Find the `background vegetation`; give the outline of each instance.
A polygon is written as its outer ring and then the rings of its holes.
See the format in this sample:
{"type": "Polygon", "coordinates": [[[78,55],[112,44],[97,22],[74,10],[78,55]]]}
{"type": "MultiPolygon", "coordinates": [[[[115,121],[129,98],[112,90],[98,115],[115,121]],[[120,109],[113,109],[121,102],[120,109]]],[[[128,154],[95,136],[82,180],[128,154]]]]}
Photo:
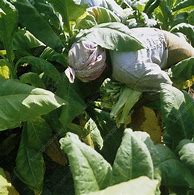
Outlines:
{"type": "MultiPolygon", "coordinates": [[[[109,79],[87,83],[82,83],[76,80],[74,84],[69,83],[64,73],[67,66],[67,54],[77,35],[91,38],[102,33],[108,33],[98,41],[104,44],[105,48],[122,50],[126,49],[123,39],[127,40],[126,44],[133,42],[132,37],[126,35],[128,28],[147,26],[160,28],[177,34],[185,38],[194,46],[194,0],[151,0],[147,1],[139,0],[117,0],[118,5],[123,9],[122,15],[117,12],[119,8],[103,0],[105,7],[98,7],[87,9],[87,1],[69,0],[0,0],[0,131],[0,194],[20,194],[24,195],[39,194],[45,195],[80,194],[143,194],[194,194],[194,117],[193,88],[194,58],[186,59],[167,71],[173,82],[173,86],[162,84],[161,93],[153,95],[133,91],[109,79]],[[113,42],[115,48],[109,48],[113,42]],[[109,41],[105,39],[111,34],[109,41]]],[[[134,42],[130,49],[138,49],[138,44],[134,42]]]]}

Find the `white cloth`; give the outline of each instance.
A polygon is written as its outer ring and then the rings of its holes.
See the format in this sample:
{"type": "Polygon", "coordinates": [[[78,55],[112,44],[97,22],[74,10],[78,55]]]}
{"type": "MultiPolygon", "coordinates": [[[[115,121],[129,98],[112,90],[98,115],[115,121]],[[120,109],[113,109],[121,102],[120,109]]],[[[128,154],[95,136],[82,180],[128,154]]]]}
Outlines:
{"type": "Polygon", "coordinates": [[[132,35],[136,38],[142,42],[145,48],[134,52],[122,52],[110,51],[111,61],[113,71],[112,76],[117,81],[124,83],[131,88],[138,90],[145,91],[154,91],[160,89],[160,83],[164,83],[173,84],[165,71],[161,70],[165,65],[167,61],[168,53],[166,42],[163,32],[157,29],[153,28],[135,28],[130,30],[132,35]]]}

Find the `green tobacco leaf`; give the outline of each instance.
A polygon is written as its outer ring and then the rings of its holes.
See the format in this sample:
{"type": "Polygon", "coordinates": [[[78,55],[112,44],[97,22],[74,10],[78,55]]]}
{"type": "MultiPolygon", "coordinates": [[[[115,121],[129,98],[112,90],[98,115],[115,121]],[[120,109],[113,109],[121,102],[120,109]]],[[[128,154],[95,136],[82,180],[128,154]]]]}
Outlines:
{"type": "Polygon", "coordinates": [[[139,178],[131,180],[130,181],[121,183],[107,188],[98,192],[94,192],[87,194],[90,195],[155,195],[158,182],[157,180],[152,180],[147,177],[139,177],[139,178]]]}
{"type": "Polygon", "coordinates": [[[120,19],[111,11],[105,8],[101,7],[92,7],[86,10],[88,11],[85,13],[85,17],[82,16],[80,20],[79,18],[77,22],[77,27],[80,29],[87,29],[93,27],[98,24],[112,22],[120,22],[120,19]]]}
{"type": "Polygon", "coordinates": [[[69,26],[69,22],[73,20],[73,21],[77,20],[79,16],[80,16],[85,12],[87,5],[85,4],[81,5],[81,2],[83,1],[77,0],[65,0],[67,1],[61,0],[56,1],[54,0],[49,0],[49,1],[54,7],[56,11],[60,13],[66,26],[69,26]]]}
{"type": "Polygon", "coordinates": [[[178,153],[179,156],[181,161],[190,168],[193,172],[194,174],[194,142],[190,140],[185,140],[187,139],[183,140],[182,140],[177,147],[178,153]]]}
{"type": "Polygon", "coordinates": [[[51,48],[47,47],[47,49],[46,47],[42,53],[41,53],[40,57],[48,61],[53,61],[57,62],[61,64],[67,64],[67,56],[62,53],[58,53],[51,48]]]}
{"type": "Polygon", "coordinates": [[[45,45],[41,42],[28,31],[23,29],[21,29],[17,31],[14,36],[13,43],[13,50],[15,50],[15,53],[19,53],[21,57],[22,56],[29,56],[31,52],[32,53],[31,49],[34,48],[41,46],[43,46],[45,45]]]}
{"type": "Polygon", "coordinates": [[[13,37],[14,33],[16,29],[17,21],[18,21],[17,12],[15,8],[12,4],[5,0],[1,0],[0,3],[0,39],[3,43],[5,49],[6,49],[9,61],[12,62],[14,57],[12,45],[13,37]]]}
{"type": "Polygon", "coordinates": [[[22,136],[16,160],[16,168],[15,170],[18,177],[30,188],[35,191],[40,192],[42,189],[45,168],[44,170],[44,160],[42,154],[46,147],[46,145],[48,141],[51,136],[51,130],[45,120],[40,118],[37,118],[36,120],[25,123],[22,133],[22,136]]]}
{"type": "Polygon", "coordinates": [[[94,42],[104,48],[112,50],[121,51],[135,51],[143,48],[143,47],[142,43],[132,36],[128,27],[121,23],[117,22],[112,22],[110,23],[106,23],[98,25],[88,30],[82,30],[80,34],[79,33],[77,38],[83,40],[87,39],[87,41],[91,41],[94,42]]]}
{"type": "Polygon", "coordinates": [[[55,109],[65,104],[64,100],[56,96],[51,92],[40,88],[35,88],[31,86],[24,84],[21,83],[15,80],[0,80],[0,86],[1,84],[0,93],[0,130],[3,130],[11,128],[18,127],[22,121],[27,121],[44,114],[46,114],[55,109]]]}
{"type": "Polygon", "coordinates": [[[145,132],[139,131],[135,131],[133,132],[136,137],[137,138],[144,142],[146,145],[149,151],[152,158],[153,164],[155,169],[157,167],[160,161],[159,159],[159,155],[160,155],[157,150],[155,145],[152,139],[151,139],[149,134],[145,132]]]}
{"type": "Polygon", "coordinates": [[[194,189],[194,185],[193,180],[194,182],[194,177],[188,168],[181,163],[177,158],[175,154],[167,147],[163,145],[156,145],[160,159],[160,163],[158,167],[159,167],[161,176],[162,176],[162,183],[163,185],[173,187],[171,186],[178,187],[188,187],[194,189]]]}
{"type": "Polygon", "coordinates": [[[185,81],[191,79],[194,74],[194,57],[192,57],[181,61],[171,68],[173,82],[179,85],[183,85],[185,81]]]}
{"type": "Polygon", "coordinates": [[[118,150],[116,156],[113,166],[113,170],[112,183],[115,184],[122,182],[128,181],[128,180],[136,178],[140,176],[147,176],[152,179],[154,174],[154,171],[152,159],[149,151],[147,147],[140,139],[136,138],[135,134],[130,129],[126,129],[124,133],[124,137],[123,137],[121,145],[118,150]]]}
{"type": "Polygon", "coordinates": [[[31,65],[32,67],[33,72],[36,72],[40,74],[40,73],[44,73],[54,81],[57,82],[61,81],[60,80],[61,76],[59,72],[55,67],[54,65],[47,61],[38,57],[30,56],[25,56],[27,57],[19,58],[21,59],[17,62],[16,67],[20,64],[25,63],[27,63],[31,65]]]}
{"type": "Polygon", "coordinates": [[[194,26],[190,24],[186,23],[180,23],[178,24],[171,29],[171,32],[180,32],[187,36],[187,37],[191,42],[193,46],[194,43],[194,26]]]}
{"type": "Polygon", "coordinates": [[[29,0],[16,0],[14,4],[18,10],[19,14],[19,19],[20,23],[26,27],[32,34],[42,42],[54,49],[59,50],[63,49],[63,45],[59,37],[53,30],[49,24],[38,11],[31,3],[29,0]]]}
{"type": "Polygon", "coordinates": [[[30,148],[29,149],[23,140],[22,140],[19,148],[16,160],[16,165],[15,172],[19,179],[23,181],[27,186],[35,192],[39,192],[39,194],[42,190],[45,169],[44,160],[42,154],[42,153],[30,148]]]}
{"type": "Polygon", "coordinates": [[[171,85],[166,84],[162,84],[161,87],[161,100],[162,118],[165,131],[164,134],[164,139],[167,145],[168,144],[173,148],[175,148],[182,139],[190,139],[193,137],[194,133],[194,127],[192,123],[194,116],[194,103],[192,98],[187,94],[182,92],[176,88],[171,86],[171,85]]]}
{"type": "Polygon", "coordinates": [[[173,9],[173,11],[180,11],[180,10],[190,6],[194,6],[194,4],[193,0],[185,0],[183,1],[182,1],[176,5],[173,9]]]}
{"type": "Polygon", "coordinates": [[[67,155],[69,160],[70,166],[74,181],[76,195],[85,194],[86,194],[92,191],[97,191],[104,188],[108,186],[111,172],[111,167],[109,163],[98,153],[92,148],[88,146],[80,141],[77,135],[71,133],[67,133],[66,137],[61,139],[60,141],[61,147],[63,150],[67,155]]]}
{"type": "Polygon", "coordinates": [[[58,96],[63,98],[67,103],[67,104],[63,106],[61,114],[59,119],[62,124],[65,125],[66,125],[72,121],[75,117],[79,115],[85,110],[86,106],[85,102],[84,101],[76,90],[76,88],[74,84],[70,84],[67,78],[64,78],[58,87],[57,94],[58,96]]]}
{"type": "Polygon", "coordinates": [[[44,88],[44,89],[46,88],[43,81],[41,80],[40,76],[36,73],[30,72],[29,72],[22,74],[20,77],[20,81],[23,83],[29,84],[35,87],[44,88]]]}
{"type": "Polygon", "coordinates": [[[33,149],[39,152],[44,151],[47,143],[50,138],[52,134],[52,131],[48,125],[45,121],[44,119],[40,118],[36,118],[35,120],[26,122],[24,125],[23,134],[22,136],[24,136],[25,142],[29,148],[33,149]]]}
{"type": "Polygon", "coordinates": [[[118,100],[115,105],[114,104],[110,113],[110,116],[116,119],[118,124],[126,124],[128,119],[129,114],[134,105],[136,104],[142,94],[142,92],[136,91],[124,86],[122,91],[121,92],[119,97],[118,100]],[[121,115],[119,119],[118,118],[118,117],[121,112],[121,115]]]}

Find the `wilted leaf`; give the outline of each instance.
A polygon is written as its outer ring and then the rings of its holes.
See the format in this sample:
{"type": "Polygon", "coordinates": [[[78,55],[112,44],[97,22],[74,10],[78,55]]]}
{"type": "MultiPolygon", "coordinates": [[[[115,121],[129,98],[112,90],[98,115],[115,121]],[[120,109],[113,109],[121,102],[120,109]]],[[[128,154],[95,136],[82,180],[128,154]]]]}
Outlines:
{"type": "Polygon", "coordinates": [[[113,166],[113,170],[112,183],[115,184],[122,182],[128,181],[128,180],[136,178],[140,176],[147,176],[152,179],[154,174],[154,169],[152,159],[149,151],[147,147],[144,143],[144,142],[137,138],[136,137],[130,129],[126,129],[124,133],[124,138],[123,136],[122,142],[117,152],[115,160],[113,166]]]}
{"type": "Polygon", "coordinates": [[[109,187],[104,190],[103,190],[96,192],[89,193],[88,195],[110,195],[108,194],[115,195],[151,195],[155,195],[156,190],[158,183],[158,181],[156,180],[152,180],[147,177],[139,177],[139,178],[131,180],[127,182],[125,182],[112,186],[109,187]]]}
{"type": "Polygon", "coordinates": [[[156,114],[153,109],[144,106],[137,109],[135,109],[132,115],[132,122],[131,124],[133,129],[137,131],[143,131],[148,133],[153,141],[156,143],[161,143],[162,130],[160,124],[159,118],[156,115],[156,114]]]}
{"type": "Polygon", "coordinates": [[[93,149],[80,141],[77,135],[71,133],[67,133],[66,137],[61,139],[60,141],[61,147],[67,155],[69,160],[70,166],[74,181],[75,189],[75,191],[77,195],[82,194],[86,194],[92,191],[96,191],[104,188],[108,186],[110,178],[111,168],[110,164],[98,153],[93,149]]]}
{"type": "Polygon", "coordinates": [[[63,166],[67,165],[67,159],[64,154],[62,150],[60,149],[60,145],[57,139],[55,139],[51,138],[48,143],[46,147],[46,153],[52,161],[53,161],[63,166]]]}

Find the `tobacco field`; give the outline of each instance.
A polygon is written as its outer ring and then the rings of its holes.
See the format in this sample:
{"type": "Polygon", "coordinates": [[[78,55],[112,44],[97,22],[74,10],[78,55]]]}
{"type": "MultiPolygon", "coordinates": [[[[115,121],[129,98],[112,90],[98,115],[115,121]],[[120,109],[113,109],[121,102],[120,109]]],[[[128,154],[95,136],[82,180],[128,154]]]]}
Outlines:
{"type": "Polygon", "coordinates": [[[109,50],[127,51],[127,49],[135,51],[142,47],[141,43],[137,42],[129,35],[128,29],[138,27],[154,27],[174,33],[184,38],[194,46],[194,0],[116,0],[113,4],[108,0],[0,0],[0,7],[0,195],[117,195],[121,194],[128,195],[190,195],[194,194],[194,81],[194,58],[185,59],[174,66],[166,70],[174,85],[161,84],[161,91],[157,93],[142,92],[134,91],[122,84],[108,78],[85,83],[76,79],[74,83],[70,83],[64,72],[68,65],[68,52],[74,42],[79,38],[95,40],[99,45],[109,50]],[[103,6],[88,7],[89,2],[103,2],[103,6]]]}

